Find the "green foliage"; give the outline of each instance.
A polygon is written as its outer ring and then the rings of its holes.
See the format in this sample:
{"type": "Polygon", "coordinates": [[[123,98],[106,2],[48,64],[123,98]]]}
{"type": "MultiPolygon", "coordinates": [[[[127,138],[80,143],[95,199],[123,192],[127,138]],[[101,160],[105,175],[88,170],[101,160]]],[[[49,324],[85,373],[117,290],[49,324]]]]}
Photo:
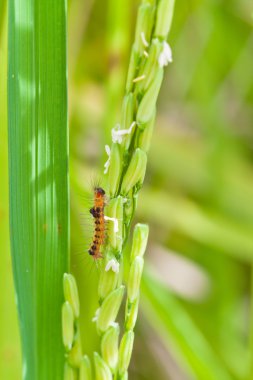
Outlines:
{"type": "Polygon", "coordinates": [[[9,136],[10,217],[12,258],[20,323],[23,354],[23,378],[28,380],[33,379],[62,379],[64,362],[60,320],[61,320],[61,306],[63,298],[62,277],[68,266],[68,212],[68,178],[67,174],[68,156],[67,107],[66,54],[66,3],[62,0],[52,2],[45,0],[28,2],[24,0],[14,1],[9,1],[9,65],[8,78],[9,92],[8,96],[9,136]]]}
{"type": "Polygon", "coordinates": [[[190,371],[196,378],[200,380],[204,378],[208,380],[213,380],[217,379],[224,380],[232,380],[233,378],[229,372],[223,365],[222,361],[218,358],[216,353],[195,324],[187,314],[184,309],[172,294],[171,294],[163,287],[159,283],[154,281],[151,276],[146,275],[143,287],[144,297],[144,301],[143,305],[147,315],[152,324],[156,326],[156,330],[160,335],[165,345],[172,345],[175,353],[187,364],[190,371]]]}
{"type": "MultiPolygon", "coordinates": [[[[246,1],[183,0],[175,2],[175,9],[169,42],[173,51],[173,61],[166,73],[158,101],[157,120],[152,139],[154,119],[147,123],[131,148],[149,152],[146,179],[137,205],[124,205],[126,215],[130,217],[136,206],[136,219],[150,224],[149,244],[144,267],[144,281],[140,298],[126,307],[126,331],[135,325],[139,303],[142,312],[135,329],[135,349],[129,369],[129,379],[134,380],[160,380],[182,378],[251,380],[253,367],[252,310],[252,270],[253,234],[252,117],[253,83],[250,65],[252,54],[252,5],[246,1]],[[204,277],[205,283],[197,282],[200,274],[204,277]],[[194,276],[190,276],[191,268],[195,268],[194,276]]],[[[79,214],[85,211],[80,201],[80,194],[90,195],[89,179],[94,177],[95,167],[102,167],[103,146],[110,142],[112,129],[118,120],[126,130],[132,124],[121,119],[119,102],[122,98],[131,41],[134,37],[134,24],[139,1],[115,1],[71,0],[69,13],[70,109],[72,204],[71,235],[72,243],[71,250],[72,270],[77,278],[80,300],[80,330],[83,353],[99,352],[96,362],[101,371],[109,360],[106,343],[101,353],[95,325],[91,321],[97,306],[97,272],[90,262],[86,251],[89,240],[86,226],[80,226],[79,214]]],[[[13,358],[6,362],[17,363],[10,344],[15,338],[13,307],[8,300],[12,299],[8,257],[6,138],[4,105],[7,96],[3,83],[5,74],[6,50],[1,50],[4,54],[4,62],[1,54],[0,81],[1,86],[0,105],[0,128],[1,132],[0,169],[1,173],[0,200],[1,287],[7,290],[1,296],[0,350],[2,358],[13,358]]],[[[121,184],[122,162],[116,159],[110,181],[110,196],[117,196],[121,184]]],[[[82,378],[92,380],[95,375],[91,374],[89,358],[85,357],[80,364],[82,378]]],[[[19,374],[1,363],[0,378],[17,380],[19,374]]],[[[129,73],[128,90],[132,89],[132,81],[135,76],[136,54],[132,54],[133,71],[129,73]]],[[[67,366],[66,375],[70,379],[76,378],[76,371],[67,366]]],[[[112,276],[108,292],[115,288],[119,276],[112,276]]],[[[124,143],[128,150],[135,127],[124,143]]],[[[121,152],[113,146],[112,155],[121,158],[121,152]]],[[[152,65],[143,69],[146,75],[155,69],[152,65]]],[[[140,80],[136,85],[140,90],[147,89],[140,80]]],[[[129,267],[128,253],[126,254],[125,273],[129,267]]],[[[107,296],[99,288],[101,300],[107,296]]],[[[0,25],[4,27],[2,15],[0,11],[0,25]]],[[[152,6],[156,1],[144,1],[152,6]]],[[[111,243],[115,246],[119,243],[114,239],[111,243]]]]}

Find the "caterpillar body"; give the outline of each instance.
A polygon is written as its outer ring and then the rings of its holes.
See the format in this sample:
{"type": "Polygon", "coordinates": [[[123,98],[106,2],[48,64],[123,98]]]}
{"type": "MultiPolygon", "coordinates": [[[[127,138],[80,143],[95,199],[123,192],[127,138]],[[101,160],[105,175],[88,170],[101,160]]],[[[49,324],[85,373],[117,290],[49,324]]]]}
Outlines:
{"type": "Polygon", "coordinates": [[[90,212],[94,219],[94,225],[95,225],[93,237],[91,245],[88,251],[88,253],[92,256],[94,260],[104,257],[101,252],[101,247],[103,246],[105,239],[105,223],[104,210],[106,203],[106,198],[105,191],[100,187],[94,187],[94,207],[90,208],[90,212]]]}

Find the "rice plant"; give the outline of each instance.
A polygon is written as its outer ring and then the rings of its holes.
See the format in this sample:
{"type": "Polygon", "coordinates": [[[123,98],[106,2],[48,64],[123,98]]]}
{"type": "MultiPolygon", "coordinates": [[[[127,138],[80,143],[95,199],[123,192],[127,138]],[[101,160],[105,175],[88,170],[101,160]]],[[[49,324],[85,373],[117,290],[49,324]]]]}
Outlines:
{"type": "MultiPolygon", "coordinates": [[[[63,1],[54,4],[48,18],[48,2],[28,4],[21,0],[20,4],[9,2],[9,117],[10,217],[13,266],[20,322],[23,353],[23,378],[61,378],[63,370],[63,355],[59,331],[59,317],[62,294],[60,283],[68,264],[68,176],[67,172],[68,148],[66,87],[66,7],[63,1]]],[[[160,1],[158,5],[144,1],[139,10],[135,38],[131,57],[122,114],[122,127],[112,130],[113,147],[107,146],[108,160],[104,167],[108,177],[108,190],[110,200],[105,218],[114,224],[109,231],[104,255],[105,263],[99,286],[100,307],[96,316],[97,328],[103,343],[104,359],[94,354],[96,378],[110,378],[112,374],[121,378],[126,378],[133,344],[133,330],[136,319],[141,275],[143,267],[143,256],[147,240],[147,227],[139,225],[136,229],[129,275],[126,317],[127,329],[121,340],[118,360],[112,360],[108,352],[112,343],[106,334],[116,318],[125,289],[119,276],[119,267],[122,262],[122,248],[127,237],[136,202],[138,192],[144,179],[147,159],[146,155],[153,127],[156,101],[163,76],[163,68],[171,59],[171,49],[165,41],[170,27],[174,2],[160,1]],[[116,274],[111,276],[110,269],[116,274]]],[[[74,319],[79,317],[72,295],[65,291],[65,302],[62,309],[63,339],[68,352],[64,373],[64,378],[69,378],[74,367],[80,367],[80,335],[74,319]]],[[[66,276],[64,281],[70,289],[73,278],[66,276]]]]}
{"type": "Polygon", "coordinates": [[[162,380],[169,379],[252,380],[252,238],[253,232],[252,183],[252,79],[250,65],[252,46],[252,29],[251,8],[248,2],[181,1],[163,0],[110,0],[106,2],[90,0],[70,0],[67,7],[66,1],[32,0],[1,0],[0,5],[0,285],[0,379],[100,379],[162,380]],[[95,203],[90,177],[102,177],[99,185],[105,193],[103,204],[95,203]],[[80,213],[85,213],[81,197],[91,197],[88,227],[80,224],[80,213]],[[103,232],[95,230],[95,222],[103,223],[103,232]],[[19,343],[17,318],[20,322],[21,348],[19,343]],[[15,291],[12,282],[12,268],[14,273],[15,291]]]}

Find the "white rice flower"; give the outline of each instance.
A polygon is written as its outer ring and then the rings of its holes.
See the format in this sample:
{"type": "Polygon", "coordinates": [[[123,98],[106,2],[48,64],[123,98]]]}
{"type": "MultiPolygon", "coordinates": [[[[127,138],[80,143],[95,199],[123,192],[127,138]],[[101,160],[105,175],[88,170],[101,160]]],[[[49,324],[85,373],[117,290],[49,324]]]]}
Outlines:
{"type": "Polygon", "coordinates": [[[116,234],[119,230],[118,219],[116,218],[111,217],[104,215],[104,219],[107,221],[112,221],[114,224],[114,231],[116,234]]]}
{"type": "Polygon", "coordinates": [[[104,173],[105,175],[108,171],[110,164],[110,158],[111,150],[109,146],[107,145],[105,145],[105,150],[108,156],[108,159],[104,165],[104,173]]]}
{"type": "Polygon", "coordinates": [[[163,43],[163,49],[159,56],[158,60],[160,68],[161,67],[163,67],[167,65],[173,61],[172,56],[172,50],[169,44],[165,41],[163,43]]]}
{"type": "Polygon", "coordinates": [[[117,124],[116,127],[112,129],[112,139],[114,143],[118,143],[121,144],[123,140],[123,136],[124,136],[131,133],[136,123],[135,120],[128,129],[119,130],[120,126],[121,125],[117,124]]]}
{"type": "Polygon", "coordinates": [[[95,315],[92,319],[92,322],[96,322],[98,318],[100,312],[100,308],[98,308],[95,313],[95,315]]]}
{"type": "Polygon", "coordinates": [[[105,271],[107,272],[111,269],[113,272],[118,273],[119,271],[119,262],[117,260],[113,259],[112,258],[109,262],[108,260],[107,266],[106,264],[105,271]]]}

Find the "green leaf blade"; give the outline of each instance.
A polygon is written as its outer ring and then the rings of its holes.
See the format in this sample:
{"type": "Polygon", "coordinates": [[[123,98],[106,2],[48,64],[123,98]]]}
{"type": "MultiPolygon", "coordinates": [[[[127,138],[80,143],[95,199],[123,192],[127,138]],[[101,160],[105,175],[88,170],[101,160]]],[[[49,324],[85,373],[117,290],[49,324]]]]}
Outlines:
{"type": "Polygon", "coordinates": [[[69,225],[68,194],[68,152],[67,107],[66,54],[66,6],[65,1],[34,0],[30,2],[23,0],[11,0],[9,4],[9,72],[8,76],[9,94],[9,157],[10,179],[10,218],[12,255],[20,321],[23,353],[23,379],[62,379],[64,359],[61,332],[62,278],[68,267],[69,225]]]}

